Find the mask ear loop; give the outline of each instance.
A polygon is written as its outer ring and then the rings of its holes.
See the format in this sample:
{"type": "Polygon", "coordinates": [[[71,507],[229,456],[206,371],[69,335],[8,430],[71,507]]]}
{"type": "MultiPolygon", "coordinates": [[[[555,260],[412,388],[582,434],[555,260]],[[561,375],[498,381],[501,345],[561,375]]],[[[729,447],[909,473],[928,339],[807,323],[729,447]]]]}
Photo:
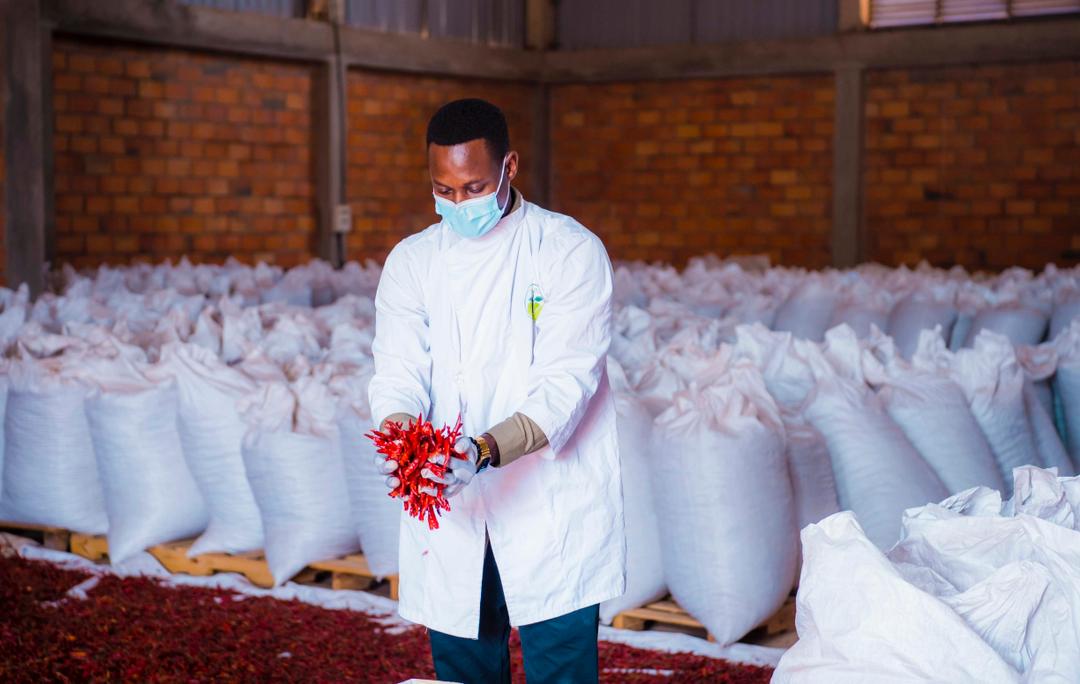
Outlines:
{"type": "MultiPolygon", "coordinates": [[[[505,211],[506,206],[498,206],[498,193],[501,192],[501,186],[506,173],[506,163],[508,159],[508,154],[504,159],[501,166],[499,183],[495,193],[496,205],[500,211],[505,211]]],[[[510,202],[510,193],[508,193],[507,204],[510,202]]]]}

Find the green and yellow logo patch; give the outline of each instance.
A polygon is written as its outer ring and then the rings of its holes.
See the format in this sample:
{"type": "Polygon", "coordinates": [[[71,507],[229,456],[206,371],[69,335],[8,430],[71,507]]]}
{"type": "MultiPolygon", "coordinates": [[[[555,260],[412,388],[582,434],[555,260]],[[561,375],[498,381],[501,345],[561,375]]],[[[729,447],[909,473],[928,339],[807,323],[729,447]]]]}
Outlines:
{"type": "Polygon", "coordinates": [[[538,319],[543,308],[544,298],[542,291],[539,285],[534,283],[530,285],[527,292],[526,303],[527,311],[534,322],[538,319]]]}

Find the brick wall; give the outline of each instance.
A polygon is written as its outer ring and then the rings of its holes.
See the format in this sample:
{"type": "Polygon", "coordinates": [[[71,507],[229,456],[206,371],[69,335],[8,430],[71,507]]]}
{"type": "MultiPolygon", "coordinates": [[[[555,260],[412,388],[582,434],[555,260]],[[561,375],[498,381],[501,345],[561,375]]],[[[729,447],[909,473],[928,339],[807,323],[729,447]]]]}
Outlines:
{"type": "Polygon", "coordinates": [[[312,69],[305,66],[180,51],[56,40],[54,46],[56,230],[57,260],[81,266],[127,262],[136,258],[158,260],[186,255],[194,260],[220,261],[231,255],[246,260],[263,260],[289,265],[307,260],[313,252],[315,209],[311,155],[313,136],[310,117],[312,69]]]}
{"type": "Polygon", "coordinates": [[[520,154],[519,175],[514,184],[526,197],[534,199],[534,168],[532,114],[534,87],[527,84],[508,82],[485,82],[354,70],[348,76],[348,177],[347,194],[354,213],[354,230],[347,238],[347,256],[351,259],[372,257],[381,261],[397,241],[437,221],[428,170],[425,137],[428,120],[443,103],[463,97],[478,97],[491,101],[505,112],[510,130],[511,144],[520,154]]]}
{"type": "MultiPolygon", "coordinates": [[[[314,254],[316,211],[312,167],[311,66],[181,51],[57,39],[54,45],[57,259],[84,265],[170,258],[268,260],[288,266],[314,254]]],[[[821,267],[829,264],[833,99],[831,75],[552,86],[551,92],[551,208],[573,215],[604,238],[613,257],[683,262],[695,254],[766,252],[779,264],[821,267]]],[[[927,258],[936,264],[988,268],[1077,263],[1080,246],[1080,62],[870,72],[867,76],[865,175],[870,257],[893,265],[927,258]]],[[[534,87],[526,83],[490,82],[354,70],[348,76],[348,195],[354,210],[354,231],[348,238],[348,257],[381,259],[397,241],[435,221],[422,138],[428,118],[442,102],[470,95],[493,100],[507,112],[514,147],[522,154],[522,173],[515,185],[535,199],[534,87]]]]}
{"type": "Polygon", "coordinates": [[[1038,269],[1047,263],[1073,264],[1080,260],[1080,61],[936,69],[875,71],[867,75],[865,175],[865,207],[868,231],[872,240],[871,258],[890,264],[912,264],[923,258],[941,266],[960,264],[970,268],[999,269],[1015,265],[1038,269]]]}
{"type": "Polygon", "coordinates": [[[679,264],[697,253],[768,253],[775,263],[821,268],[830,262],[829,242],[834,88],[830,75],[812,76],[624,83],[558,86],[552,90],[552,208],[571,214],[603,237],[613,257],[669,261],[679,264]]]}

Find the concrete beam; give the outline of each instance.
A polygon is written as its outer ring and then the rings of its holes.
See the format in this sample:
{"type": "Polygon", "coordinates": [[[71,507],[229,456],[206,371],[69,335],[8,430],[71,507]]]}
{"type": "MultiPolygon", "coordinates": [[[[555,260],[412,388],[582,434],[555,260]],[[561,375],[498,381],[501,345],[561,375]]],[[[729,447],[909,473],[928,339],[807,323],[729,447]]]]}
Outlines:
{"type": "MultiPolygon", "coordinates": [[[[493,79],[543,81],[551,83],[830,72],[841,64],[860,63],[868,69],[1073,58],[1080,56],[1080,18],[1060,17],[1045,20],[928,27],[883,31],[855,31],[823,37],[710,45],[685,45],[642,48],[542,52],[474,45],[460,41],[378,32],[349,27],[341,27],[342,50],[348,67],[493,79]]],[[[235,13],[167,1],[123,0],[42,0],[48,21],[61,33],[101,37],[188,48],[322,63],[333,53],[333,37],[329,23],[248,13],[239,21],[235,13]]],[[[846,9],[842,20],[857,24],[856,14],[864,12],[862,1],[839,0],[846,9]]],[[[539,17],[550,11],[550,0],[530,0],[529,9],[539,17]]],[[[550,30],[541,21],[534,30],[550,30]]]]}
{"type": "Polygon", "coordinates": [[[6,279],[11,288],[26,282],[33,296],[42,291],[46,257],[46,237],[47,215],[46,207],[45,148],[52,143],[46,137],[45,113],[47,109],[45,102],[50,95],[43,83],[45,54],[39,0],[0,0],[0,20],[4,33],[2,44],[5,74],[3,80],[7,93],[0,93],[4,108],[5,199],[6,279]]]}
{"type": "Polygon", "coordinates": [[[867,68],[910,67],[1073,58],[1080,56],[1080,19],[1069,17],[1050,20],[922,28],[885,31],[863,31],[815,38],[723,44],[621,49],[597,49],[546,53],[544,78],[553,83],[695,78],[831,72],[843,64],[858,63],[867,68]]]}
{"type": "Polygon", "coordinates": [[[862,207],[863,184],[862,179],[863,126],[864,114],[864,72],[860,65],[842,65],[835,71],[835,91],[832,187],[833,198],[831,246],[832,264],[840,268],[853,267],[867,259],[867,248],[862,207]]]}
{"type": "MultiPolygon", "coordinates": [[[[149,2],[142,0],[40,0],[44,3],[46,20],[61,34],[125,40],[141,43],[282,59],[322,62],[334,53],[334,38],[330,24],[322,21],[286,18],[249,13],[239,19],[236,13],[167,1],[149,2]]],[[[347,66],[496,79],[537,79],[540,75],[542,56],[528,51],[472,45],[465,42],[341,27],[341,43],[347,66]]]]}

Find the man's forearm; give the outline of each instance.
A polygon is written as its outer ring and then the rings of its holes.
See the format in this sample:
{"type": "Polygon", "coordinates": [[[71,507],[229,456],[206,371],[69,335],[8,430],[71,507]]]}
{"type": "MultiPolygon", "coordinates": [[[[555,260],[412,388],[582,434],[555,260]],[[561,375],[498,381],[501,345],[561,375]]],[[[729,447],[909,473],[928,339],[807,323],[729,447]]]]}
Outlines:
{"type": "Polygon", "coordinates": [[[411,426],[416,420],[416,416],[406,413],[395,413],[388,416],[380,422],[380,430],[385,430],[386,424],[389,422],[399,422],[405,427],[411,426]]]}
{"type": "Polygon", "coordinates": [[[495,441],[499,456],[499,467],[505,466],[524,455],[537,451],[548,444],[547,438],[537,424],[521,412],[514,415],[493,427],[486,433],[495,441]]]}
{"type": "MultiPolygon", "coordinates": [[[[496,425],[485,433],[495,444],[491,445],[498,455],[499,467],[504,466],[523,456],[539,450],[548,445],[548,440],[538,425],[521,412],[514,415],[496,425]]],[[[385,429],[387,422],[398,422],[408,428],[417,418],[407,413],[395,413],[385,418],[380,424],[380,430],[385,429]]]]}

